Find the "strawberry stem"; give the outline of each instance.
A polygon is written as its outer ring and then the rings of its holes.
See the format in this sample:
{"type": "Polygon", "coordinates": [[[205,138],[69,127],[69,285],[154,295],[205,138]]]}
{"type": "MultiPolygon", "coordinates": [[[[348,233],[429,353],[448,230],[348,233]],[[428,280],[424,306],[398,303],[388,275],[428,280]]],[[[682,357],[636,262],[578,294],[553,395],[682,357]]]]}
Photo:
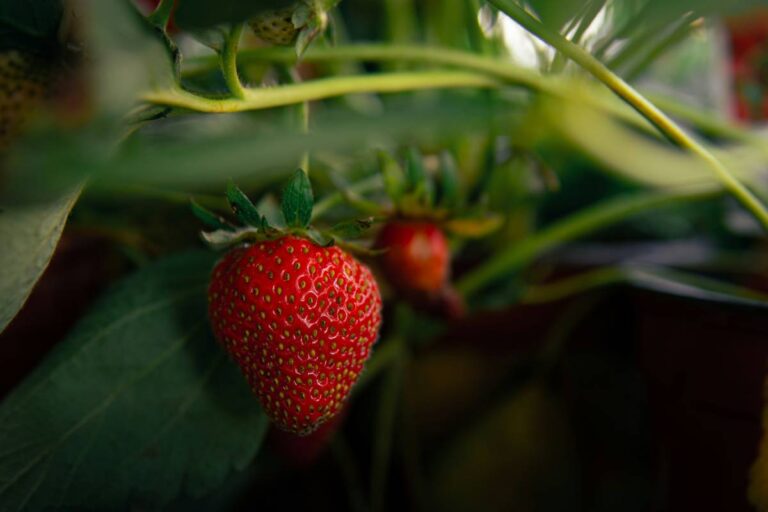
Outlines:
{"type": "Polygon", "coordinates": [[[245,99],[245,90],[239,77],[237,67],[237,55],[239,44],[244,26],[244,24],[240,23],[232,26],[230,31],[226,38],[225,43],[220,55],[221,66],[225,81],[233,97],[241,100],[245,99]]]}

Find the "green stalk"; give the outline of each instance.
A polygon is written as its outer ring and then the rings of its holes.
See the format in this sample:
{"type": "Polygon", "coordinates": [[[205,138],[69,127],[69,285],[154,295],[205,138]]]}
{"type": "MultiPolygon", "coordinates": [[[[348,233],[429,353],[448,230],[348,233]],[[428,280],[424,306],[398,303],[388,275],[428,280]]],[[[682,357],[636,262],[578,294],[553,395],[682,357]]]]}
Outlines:
{"type": "Polygon", "coordinates": [[[633,215],[671,205],[708,198],[716,195],[719,191],[703,187],[687,187],[679,190],[653,192],[612,198],[580,211],[550,225],[498,254],[460,279],[457,284],[457,289],[466,296],[476,293],[499,278],[520,269],[537,258],[542,254],[570,241],[622,221],[633,215]]]}
{"type": "Polygon", "coordinates": [[[233,26],[226,38],[220,57],[222,72],[226,83],[233,97],[241,100],[245,98],[245,90],[239,77],[237,69],[237,56],[239,44],[244,26],[244,24],[240,23],[233,26]]]}
{"type": "MultiPolygon", "coordinates": [[[[535,72],[495,58],[458,50],[425,46],[395,46],[376,44],[357,44],[353,45],[322,48],[312,48],[301,58],[306,62],[320,63],[342,61],[408,61],[454,67],[495,77],[505,82],[562,98],[569,98],[572,93],[571,83],[543,76],[535,72]]],[[[635,111],[621,103],[597,94],[585,94],[583,98],[589,106],[600,109],[636,126],[657,132],[646,120],[635,111]]],[[[240,52],[238,56],[240,64],[271,62],[290,64],[296,61],[295,52],[288,49],[274,48],[247,49],[240,52]]],[[[724,121],[714,122],[711,116],[704,127],[712,134],[742,140],[748,132],[724,121]]],[[[185,75],[190,76],[208,71],[217,65],[214,57],[199,57],[186,61],[185,75]]],[[[702,115],[690,116],[691,112],[676,109],[676,114],[695,124],[702,119],[702,115]]],[[[755,137],[748,137],[754,141],[755,137]]]]}
{"type": "Polygon", "coordinates": [[[250,89],[243,89],[244,99],[226,98],[206,98],[177,88],[148,92],[141,98],[148,103],[187,109],[200,112],[219,113],[230,113],[292,105],[298,103],[357,93],[391,93],[429,89],[454,88],[499,87],[499,81],[489,77],[471,73],[456,71],[431,71],[421,72],[384,73],[373,75],[335,77],[272,88],[250,89]]]}
{"type": "Polygon", "coordinates": [[[571,42],[555,31],[548,28],[518,5],[514,0],[489,0],[496,6],[541,40],[563,53],[602,82],[655,126],[660,132],[679,145],[696,155],[707,164],[723,185],[762,225],[768,232],[768,211],[755,195],[744,185],[707,149],[683,130],[678,125],[638,92],[599,61],[579,46],[571,42]]]}

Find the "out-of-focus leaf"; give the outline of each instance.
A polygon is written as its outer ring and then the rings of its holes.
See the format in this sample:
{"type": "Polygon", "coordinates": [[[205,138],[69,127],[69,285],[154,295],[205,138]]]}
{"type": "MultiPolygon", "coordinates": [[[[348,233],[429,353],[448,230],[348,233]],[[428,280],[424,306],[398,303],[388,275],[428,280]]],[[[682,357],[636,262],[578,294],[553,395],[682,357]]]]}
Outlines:
{"type": "Polygon", "coordinates": [[[4,240],[4,246],[0,253],[0,330],[4,329],[23,305],[38,279],[48,265],[63,229],[70,211],[80,191],[79,186],[76,190],[68,193],[55,200],[27,205],[7,204],[4,199],[0,199],[0,239],[4,240]]]}
{"type": "MultiPolygon", "coordinates": [[[[610,118],[574,102],[564,103],[557,102],[556,112],[550,109],[547,118],[565,139],[601,163],[605,170],[631,181],[653,187],[662,188],[692,185],[710,186],[714,189],[722,187],[717,178],[704,162],[688,152],[678,149],[666,142],[647,137],[610,118]]],[[[761,186],[761,176],[765,176],[766,158],[760,148],[740,146],[725,149],[709,148],[737,177],[755,186],[761,186]]]]}
{"type": "Polygon", "coordinates": [[[255,457],[268,422],[242,376],[211,337],[207,321],[205,290],[215,256],[204,252],[180,254],[141,270],[110,291],[30,377],[0,405],[0,510],[101,510],[158,509],[182,492],[203,495],[222,483],[233,470],[241,470],[255,457]]]}
{"type": "Polygon", "coordinates": [[[62,0],[37,0],[33,1],[21,0],[0,0],[0,49],[15,48],[42,49],[55,43],[63,12],[62,0]]]}
{"type": "Polygon", "coordinates": [[[242,22],[254,17],[259,14],[269,10],[288,7],[296,3],[296,0],[260,0],[247,2],[240,0],[218,0],[214,5],[208,0],[184,0],[179,3],[175,18],[177,24],[181,27],[187,29],[197,29],[209,27],[219,24],[226,23],[242,22]]]}

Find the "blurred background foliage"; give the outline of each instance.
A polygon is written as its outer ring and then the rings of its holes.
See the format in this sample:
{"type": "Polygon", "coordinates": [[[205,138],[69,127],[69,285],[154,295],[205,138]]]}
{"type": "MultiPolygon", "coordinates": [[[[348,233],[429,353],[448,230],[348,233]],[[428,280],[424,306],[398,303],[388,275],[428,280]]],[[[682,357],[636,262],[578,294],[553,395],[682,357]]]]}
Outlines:
{"type": "MultiPolygon", "coordinates": [[[[651,123],[578,65],[499,11],[505,2],[414,0],[329,1],[329,26],[299,59],[293,48],[270,47],[248,33],[241,39],[237,67],[249,94],[233,100],[218,57],[229,26],[290,1],[182,0],[167,33],[146,2],[88,0],[31,2],[0,0],[0,48],[62,56],[74,96],[36,112],[23,136],[3,157],[0,190],[0,325],[0,362],[20,368],[3,382],[0,413],[0,510],[221,509],[286,506],[317,509],[568,510],[681,510],[662,469],[677,467],[655,438],[660,414],[637,359],[644,341],[642,301],[626,290],[648,290],[728,307],[746,315],[765,315],[764,239],[756,221],[729,195],[702,159],[668,141],[651,123]],[[364,204],[387,205],[376,152],[385,150],[402,163],[415,149],[432,177],[442,151],[455,158],[463,206],[479,218],[497,218],[499,227],[484,237],[453,239],[455,277],[472,313],[454,322],[414,311],[387,291],[384,332],[338,431],[316,460],[297,468],[267,433],[267,420],[201,322],[207,273],[216,255],[202,253],[189,199],[218,212],[227,208],[222,193],[231,179],[269,210],[283,181],[309,153],[318,224],[327,225],[358,215],[364,204]],[[77,267],[79,281],[56,282],[77,267]]],[[[724,21],[761,5],[760,0],[532,0],[519,3],[545,25],[583,48],[641,91],[711,152],[762,201],[768,201],[768,138],[760,128],[732,121],[724,21]]],[[[745,464],[731,487],[725,483],[715,510],[747,510],[745,464]]]]}

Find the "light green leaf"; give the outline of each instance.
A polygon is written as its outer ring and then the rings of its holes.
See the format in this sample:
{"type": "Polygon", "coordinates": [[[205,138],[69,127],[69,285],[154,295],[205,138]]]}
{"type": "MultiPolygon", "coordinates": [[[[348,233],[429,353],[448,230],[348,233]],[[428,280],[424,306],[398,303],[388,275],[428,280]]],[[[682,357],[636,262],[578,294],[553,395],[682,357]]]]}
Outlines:
{"type": "Polygon", "coordinates": [[[0,239],[4,240],[4,246],[0,253],[0,328],[3,331],[23,305],[37,281],[49,263],[62,232],[69,213],[79,193],[79,188],[53,201],[22,205],[11,203],[5,199],[0,199],[0,239]]]}
{"type": "Polygon", "coordinates": [[[201,496],[222,483],[233,470],[241,470],[252,460],[260,446],[268,422],[241,375],[212,338],[206,318],[205,287],[215,258],[210,253],[196,252],[171,257],[140,271],[111,290],[44,362],[0,407],[0,510],[95,510],[158,509],[182,492],[201,496]]]}

